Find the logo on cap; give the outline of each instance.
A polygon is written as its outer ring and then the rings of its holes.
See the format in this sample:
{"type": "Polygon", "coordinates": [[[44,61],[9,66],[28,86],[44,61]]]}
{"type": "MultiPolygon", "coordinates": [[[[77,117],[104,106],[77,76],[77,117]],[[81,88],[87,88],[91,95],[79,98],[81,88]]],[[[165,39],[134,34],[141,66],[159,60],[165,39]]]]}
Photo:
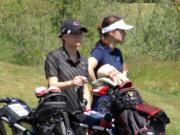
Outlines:
{"type": "Polygon", "coordinates": [[[80,24],[80,23],[76,21],[74,22],[73,23],[74,26],[79,26],[80,24]]]}

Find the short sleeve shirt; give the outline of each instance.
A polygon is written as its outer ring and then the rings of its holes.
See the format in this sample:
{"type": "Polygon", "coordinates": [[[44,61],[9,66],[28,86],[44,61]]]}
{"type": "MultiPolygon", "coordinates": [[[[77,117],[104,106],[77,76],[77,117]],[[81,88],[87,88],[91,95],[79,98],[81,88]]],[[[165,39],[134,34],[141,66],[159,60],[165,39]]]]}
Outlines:
{"type": "Polygon", "coordinates": [[[91,55],[91,57],[93,57],[97,60],[98,64],[95,69],[95,75],[97,71],[102,65],[106,64],[109,64],[115,67],[117,70],[122,72],[123,59],[122,54],[120,50],[121,49],[115,48],[113,49],[106,47],[100,43],[92,50],[91,55]]]}
{"type": "MultiPolygon", "coordinates": [[[[77,50],[78,56],[78,60],[75,62],[72,61],[69,56],[67,52],[64,47],[63,47],[56,49],[56,50],[49,53],[45,61],[45,72],[46,78],[51,77],[57,77],[59,82],[67,81],[71,80],[76,76],[83,76],[88,77],[88,73],[87,60],[85,57],[81,56],[79,52],[77,50]]],[[[68,88],[70,89],[63,90],[62,93],[63,93],[67,96],[68,100],[67,106],[71,111],[75,111],[80,109],[80,107],[77,94],[77,88],[68,88]]]]}

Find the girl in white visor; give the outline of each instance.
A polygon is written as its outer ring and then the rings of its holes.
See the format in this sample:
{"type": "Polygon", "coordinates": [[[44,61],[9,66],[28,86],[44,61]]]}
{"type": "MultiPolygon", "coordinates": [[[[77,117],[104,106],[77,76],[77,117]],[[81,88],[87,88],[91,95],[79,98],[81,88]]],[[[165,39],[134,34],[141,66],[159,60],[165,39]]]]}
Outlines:
{"type": "MultiPolygon", "coordinates": [[[[88,60],[88,69],[89,75],[92,80],[96,80],[98,76],[97,77],[97,72],[100,67],[106,64],[108,64],[112,66],[118,71],[127,76],[128,70],[126,65],[123,59],[122,53],[121,53],[120,49],[119,49],[115,46],[120,43],[123,43],[126,35],[126,31],[129,30],[130,30],[134,27],[131,25],[126,24],[124,20],[121,18],[117,16],[108,16],[104,18],[101,24],[98,28],[99,35],[100,39],[99,40],[96,44],[95,48],[92,50],[90,58],[88,60]]],[[[97,101],[100,98],[97,96],[93,95],[92,108],[93,109],[94,109],[98,108],[97,101]]]]}

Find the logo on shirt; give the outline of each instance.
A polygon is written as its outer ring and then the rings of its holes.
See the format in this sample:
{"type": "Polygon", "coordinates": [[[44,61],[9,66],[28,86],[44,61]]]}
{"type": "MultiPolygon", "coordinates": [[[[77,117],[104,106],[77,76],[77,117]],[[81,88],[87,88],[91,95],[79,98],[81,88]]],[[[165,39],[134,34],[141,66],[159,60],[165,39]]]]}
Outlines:
{"type": "Polygon", "coordinates": [[[117,57],[116,60],[119,61],[120,61],[120,57],[117,57]]]}

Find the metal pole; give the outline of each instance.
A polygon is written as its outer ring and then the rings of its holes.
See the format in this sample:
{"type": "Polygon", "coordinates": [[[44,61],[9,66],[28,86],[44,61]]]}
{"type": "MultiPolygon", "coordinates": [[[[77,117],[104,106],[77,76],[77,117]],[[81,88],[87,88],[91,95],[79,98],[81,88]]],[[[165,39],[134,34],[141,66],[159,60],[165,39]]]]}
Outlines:
{"type": "MultiPolygon", "coordinates": [[[[23,127],[19,124],[18,123],[14,123],[13,126],[23,132],[27,131],[27,129],[23,127]]],[[[9,120],[5,117],[0,117],[2,120],[8,124],[9,124],[9,120]]]]}

